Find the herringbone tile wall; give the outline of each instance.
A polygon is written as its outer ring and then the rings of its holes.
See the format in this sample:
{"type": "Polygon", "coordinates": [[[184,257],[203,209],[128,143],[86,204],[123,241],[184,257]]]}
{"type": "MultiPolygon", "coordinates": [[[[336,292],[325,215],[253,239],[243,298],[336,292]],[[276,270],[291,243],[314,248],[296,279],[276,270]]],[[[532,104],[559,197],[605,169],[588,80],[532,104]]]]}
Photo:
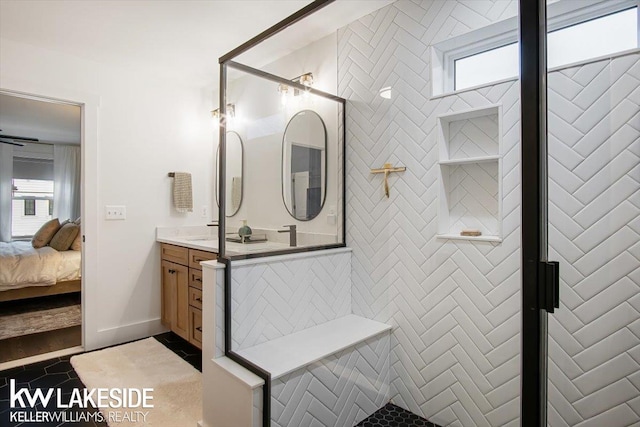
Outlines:
{"type": "Polygon", "coordinates": [[[233,350],[239,350],[351,314],[351,252],[344,252],[337,254],[326,254],[287,261],[272,261],[242,266],[232,266],[232,306],[233,350]]]}
{"type": "Polygon", "coordinates": [[[447,233],[451,230],[476,229],[480,230],[483,235],[499,235],[499,224],[497,220],[499,212],[498,199],[499,195],[498,176],[499,172],[498,161],[484,163],[441,166],[448,177],[447,195],[449,214],[449,223],[447,229],[442,231],[447,233]]]}
{"type": "MultiPolygon", "coordinates": [[[[514,1],[399,1],[339,30],[339,94],[347,99],[347,245],[353,248],[352,303],[354,313],[393,324],[391,364],[391,395],[394,402],[443,426],[519,426],[520,322],[520,217],[519,84],[513,81],[430,101],[428,45],[518,13],[514,1]],[[438,221],[436,115],[497,103],[503,104],[503,242],[499,244],[436,240],[438,221]],[[370,175],[369,169],[388,161],[408,166],[408,171],[390,178],[391,199],[384,198],[379,177],[370,175]],[[392,100],[378,97],[378,89],[392,86],[392,100]]],[[[550,425],[629,425],[640,422],[639,324],[639,222],[638,70],[637,59],[622,59],[555,72],[549,77],[550,183],[551,256],[562,261],[562,309],[550,319],[550,401],[550,425]]]]}
{"type": "Polygon", "coordinates": [[[279,427],[304,426],[350,427],[361,421],[381,407],[389,400],[389,334],[385,333],[354,346],[276,380],[272,381],[272,424],[279,427]]]}
{"type": "Polygon", "coordinates": [[[549,187],[550,257],[561,262],[561,309],[549,318],[549,425],[554,427],[569,426],[617,426],[640,425],[640,55],[635,54],[550,73],[549,79],[549,187]]]}
{"type": "Polygon", "coordinates": [[[353,248],[353,313],[393,324],[391,364],[391,395],[394,402],[441,425],[464,426],[502,426],[519,424],[520,235],[519,102],[519,86],[515,81],[430,101],[428,45],[517,13],[517,4],[511,1],[407,1],[401,0],[338,31],[339,94],[349,100],[347,108],[347,245],[353,248]],[[439,240],[435,238],[438,231],[438,156],[436,115],[496,104],[503,104],[503,244],[439,240]],[[391,197],[387,200],[383,193],[381,180],[368,170],[387,161],[407,166],[407,171],[390,178],[391,197]],[[392,86],[392,100],[378,97],[378,89],[392,86]]]}
{"type": "Polygon", "coordinates": [[[457,159],[493,155],[499,154],[498,145],[498,115],[494,114],[471,119],[454,121],[448,124],[449,128],[449,159],[457,159]]]}

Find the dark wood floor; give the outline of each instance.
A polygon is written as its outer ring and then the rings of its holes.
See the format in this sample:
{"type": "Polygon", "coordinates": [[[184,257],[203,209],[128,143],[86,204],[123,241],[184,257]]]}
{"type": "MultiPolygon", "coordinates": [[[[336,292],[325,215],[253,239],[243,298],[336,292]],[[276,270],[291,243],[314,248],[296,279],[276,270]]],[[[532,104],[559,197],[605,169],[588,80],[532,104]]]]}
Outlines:
{"type": "Polygon", "coordinates": [[[60,350],[81,345],[81,326],[75,326],[73,327],[44,332],[0,340],[0,363],[32,356],[60,350]]]}

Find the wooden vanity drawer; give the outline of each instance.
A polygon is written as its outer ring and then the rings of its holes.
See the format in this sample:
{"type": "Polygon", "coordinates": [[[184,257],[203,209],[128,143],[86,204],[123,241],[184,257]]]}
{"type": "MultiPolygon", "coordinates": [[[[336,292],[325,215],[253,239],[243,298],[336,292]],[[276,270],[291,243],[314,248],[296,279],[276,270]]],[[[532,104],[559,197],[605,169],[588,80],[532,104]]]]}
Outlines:
{"type": "Polygon", "coordinates": [[[195,346],[202,349],[202,311],[194,307],[189,307],[189,322],[190,326],[189,341],[195,346]]]}
{"type": "Polygon", "coordinates": [[[193,287],[189,287],[189,305],[196,308],[201,309],[202,309],[202,291],[193,287]]]}
{"type": "Polygon", "coordinates": [[[193,249],[188,249],[189,255],[189,267],[201,270],[200,262],[209,260],[216,259],[216,253],[197,250],[193,249]]]}
{"type": "Polygon", "coordinates": [[[202,271],[200,270],[196,270],[190,267],[189,272],[189,286],[194,287],[200,290],[202,289],[202,271]]]}
{"type": "Polygon", "coordinates": [[[161,258],[178,264],[184,265],[188,265],[189,259],[189,252],[188,248],[167,244],[163,243],[161,246],[161,258]]]}

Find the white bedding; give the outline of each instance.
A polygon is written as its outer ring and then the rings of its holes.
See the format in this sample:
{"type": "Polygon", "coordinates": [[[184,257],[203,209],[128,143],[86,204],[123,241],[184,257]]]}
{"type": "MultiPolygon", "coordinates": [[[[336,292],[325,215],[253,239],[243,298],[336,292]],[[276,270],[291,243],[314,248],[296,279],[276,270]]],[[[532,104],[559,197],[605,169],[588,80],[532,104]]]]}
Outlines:
{"type": "Polygon", "coordinates": [[[80,251],[71,251],[59,252],[49,247],[34,249],[30,242],[17,241],[8,243],[0,242],[0,291],[31,286],[50,286],[59,281],[76,279],[80,277],[80,261],[81,255],[80,251]]]}

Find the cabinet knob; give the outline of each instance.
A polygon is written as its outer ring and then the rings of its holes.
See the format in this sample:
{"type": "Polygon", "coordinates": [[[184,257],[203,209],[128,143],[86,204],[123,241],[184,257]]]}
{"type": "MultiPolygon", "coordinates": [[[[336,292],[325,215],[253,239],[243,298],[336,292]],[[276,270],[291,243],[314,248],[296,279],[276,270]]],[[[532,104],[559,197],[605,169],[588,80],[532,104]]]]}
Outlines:
{"type": "Polygon", "coordinates": [[[200,282],[202,282],[202,278],[195,278],[195,281],[200,282]]]}
{"type": "Polygon", "coordinates": [[[196,300],[194,301],[202,302],[202,299],[200,297],[198,297],[194,299],[196,300]]]}
{"type": "Polygon", "coordinates": [[[198,327],[194,329],[198,330],[200,332],[202,332],[202,327],[198,327]]]}

